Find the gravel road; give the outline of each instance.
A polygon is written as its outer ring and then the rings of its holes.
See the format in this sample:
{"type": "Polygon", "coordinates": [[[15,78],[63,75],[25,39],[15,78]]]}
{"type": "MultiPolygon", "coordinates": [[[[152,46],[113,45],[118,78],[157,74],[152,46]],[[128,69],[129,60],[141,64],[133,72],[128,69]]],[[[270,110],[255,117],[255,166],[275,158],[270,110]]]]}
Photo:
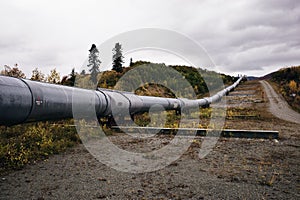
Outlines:
{"type": "Polygon", "coordinates": [[[284,120],[300,124],[300,114],[291,109],[287,102],[285,101],[281,95],[277,94],[269,83],[265,81],[260,81],[260,82],[264,88],[266,95],[269,100],[269,109],[272,114],[277,117],[284,120]]]}

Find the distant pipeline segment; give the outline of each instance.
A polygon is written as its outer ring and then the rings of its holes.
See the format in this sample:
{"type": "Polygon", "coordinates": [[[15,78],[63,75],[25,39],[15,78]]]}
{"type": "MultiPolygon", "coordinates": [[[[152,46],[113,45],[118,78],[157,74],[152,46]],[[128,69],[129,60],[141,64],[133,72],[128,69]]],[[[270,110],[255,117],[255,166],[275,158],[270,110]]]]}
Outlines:
{"type": "Polygon", "coordinates": [[[186,109],[197,106],[201,107],[206,106],[219,101],[227,94],[235,88],[241,81],[243,77],[241,77],[233,84],[229,86],[210,97],[192,100],[183,98],[169,98],[146,96],[140,96],[133,93],[99,88],[96,90],[91,90],[73,87],[52,84],[4,76],[0,76],[0,125],[8,126],[18,124],[30,122],[50,120],[58,120],[62,119],[73,118],[74,106],[86,108],[87,114],[93,108],[97,117],[111,116],[120,110],[128,109],[130,114],[148,111],[154,105],[160,105],[166,110],[179,110],[186,109]]]}

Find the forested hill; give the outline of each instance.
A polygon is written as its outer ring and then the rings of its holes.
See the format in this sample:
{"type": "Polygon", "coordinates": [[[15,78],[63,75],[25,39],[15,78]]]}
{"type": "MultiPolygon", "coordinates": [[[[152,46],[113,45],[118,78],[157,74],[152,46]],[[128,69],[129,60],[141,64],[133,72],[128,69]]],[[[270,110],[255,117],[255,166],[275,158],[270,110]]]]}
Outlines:
{"type": "MultiPolygon", "coordinates": [[[[197,98],[208,96],[209,91],[211,95],[224,88],[224,86],[229,85],[236,81],[238,78],[223,74],[220,74],[216,72],[194,67],[178,65],[171,65],[167,66],[162,63],[153,63],[145,61],[139,61],[135,62],[131,62],[129,67],[122,67],[122,64],[118,70],[113,68],[110,70],[102,72],[95,76],[96,82],[98,79],[98,87],[103,88],[114,89],[133,92],[139,95],[171,97],[181,97],[190,98],[193,92],[196,94],[197,98]],[[138,83],[141,83],[139,77],[146,77],[147,80],[142,83],[149,83],[138,87],[131,87],[138,83]],[[170,85],[178,91],[182,92],[179,96],[172,93],[171,89],[165,88],[170,86],[170,85]],[[119,88],[114,86],[120,86],[121,85],[128,88],[119,88]],[[160,83],[156,80],[162,81],[160,85],[154,83],[160,83]],[[127,77],[127,81],[124,82],[124,77],[127,77]],[[194,91],[189,90],[191,85],[193,90],[194,91]],[[129,88],[134,88],[135,91],[133,91],[129,88]],[[140,71],[141,67],[144,71],[140,71]],[[139,70],[139,74],[135,73],[139,70]],[[184,82],[188,84],[183,85],[184,82]]],[[[84,70],[79,74],[75,72],[75,68],[74,67],[69,75],[64,75],[60,80],[60,74],[55,68],[51,70],[49,75],[45,76],[37,67],[32,72],[31,80],[71,86],[85,87],[91,83],[91,74],[87,74],[88,69],[84,70]]],[[[26,78],[24,73],[16,66],[12,68],[8,66],[3,67],[6,68],[0,72],[1,75],[10,76],[20,78],[26,78]]]]}
{"type": "MultiPolygon", "coordinates": [[[[189,66],[175,65],[173,66],[167,66],[178,71],[192,86],[197,96],[200,97],[208,93],[208,89],[203,77],[205,77],[210,80],[209,84],[213,84],[216,77],[217,72],[209,71],[204,69],[191,67],[189,66]]],[[[138,66],[145,65],[149,66],[149,71],[150,69],[152,76],[157,72],[154,71],[152,72],[150,67],[163,65],[165,64],[152,63],[144,61],[138,61],[133,63],[132,63],[130,67],[124,67],[122,72],[117,72],[113,70],[108,71],[104,71],[101,75],[100,82],[99,80],[98,86],[102,88],[113,88],[122,76],[134,68],[138,66]]],[[[171,91],[164,87],[159,85],[152,84],[148,84],[136,90],[135,93],[142,95],[162,96],[167,97],[174,97],[171,91]]],[[[228,85],[233,83],[237,78],[227,75],[223,74],[219,74],[222,78],[224,85],[228,85]]],[[[132,79],[136,79],[133,76],[132,79]]]]}

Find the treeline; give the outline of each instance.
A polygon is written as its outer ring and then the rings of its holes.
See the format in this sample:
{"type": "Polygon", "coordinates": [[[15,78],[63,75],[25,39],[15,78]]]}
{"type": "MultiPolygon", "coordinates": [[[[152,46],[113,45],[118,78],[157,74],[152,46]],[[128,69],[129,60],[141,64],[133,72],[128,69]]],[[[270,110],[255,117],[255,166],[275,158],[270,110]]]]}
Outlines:
{"type": "MultiPolygon", "coordinates": [[[[71,73],[62,77],[62,80],[60,74],[56,69],[57,68],[52,69],[48,75],[45,75],[42,71],[37,68],[35,68],[32,72],[32,74],[30,78],[29,77],[30,80],[46,82],[50,83],[59,84],[65,85],[72,86],[74,85],[75,79],[78,74],[75,72],[75,68],[72,69],[71,73]]],[[[18,66],[16,63],[13,68],[7,65],[5,65],[3,70],[1,70],[0,74],[2,75],[14,77],[19,78],[27,78],[20,68],[18,66]]]]}
{"type": "MultiPolygon", "coordinates": [[[[170,65],[169,67],[175,70],[180,73],[183,78],[192,86],[197,97],[201,97],[209,92],[207,84],[210,84],[209,87],[211,89],[213,85],[217,82],[220,77],[225,85],[229,85],[238,79],[237,78],[229,75],[221,74],[203,69],[180,65],[170,65]],[[204,82],[209,79],[208,83],[204,82]]],[[[154,70],[150,70],[156,67],[167,67],[162,63],[153,63],[145,61],[141,61],[133,62],[131,61],[130,67],[123,67],[123,69],[120,73],[113,70],[105,71],[101,73],[99,82],[98,86],[102,88],[108,88],[113,89],[120,80],[122,76],[130,71],[136,67],[144,65],[148,67],[147,71],[140,76],[148,76],[147,80],[152,80],[153,83],[156,82],[155,78],[160,77],[166,77],[169,75],[167,74],[163,76],[159,74],[154,70]]],[[[162,85],[155,84],[149,83],[135,90],[137,91],[129,91],[134,92],[139,95],[150,95],[155,96],[174,97],[170,90],[162,85]]],[[[182,87],[181,84],[181,80],[175,79],[170,75],[168,82],[169,82],[178,89],[182,87]]],[[[129,85],[130,81],[134,81],[138,82],[139,77],[135,74],[131,74],[124,85],[129,85]]],[[[214,88],[218,90],[222,88],[214,88]]]]}
{"type": "MultiPolygon", "coordinates": [[[[74,86],[75,82],[76,76],[75,68],[74,67],[69,75],[65,76],[60,80],[60,72],[59,74],[55,68],[49,72],[51,73],[46,76],[36,67],[32,72],[31,78],[29,79],[36,81],[44,81],[50,83],[61,84],[63,85],[74,86]]],[[[90,51],[89,49],[88,64],[87,66],[90,73],[89,80],[93,83],[92,86],[96,86],[98,82],[98,75],[100,71],[101,59],[100,61],[99,51],[94,43],[92,45],[90,51]]],[[[124,63],[123,58],[122,51],[123,51],[121,43],[116,43],[114,48],[112,49],[113,53],[112,58],[112,70],[118,72],[122,72],[123,69],[122,64],[124,63]]],[[[3,75],[19,78],[26,78],[25,74],[18,68],[18,64],[15,64],[15,66],[11,67],[7,65],[4,65],[4,70],[1,71],[0,74],[3,75]]],[[[86,75],[86,71],[82,69],[80,75],[86,75]]]]}
{"type": "MultiPolygon", "coordinates": [[[[101,88],[106,88],[113,89],[123,76],[133,69],[139,66],[147,65],[148,71],[141,76],[149,76],[148,80],[162,76],[160,74],[156,74],[155,67],[164,66],[175,70],[181,74],[188,83],[192,86],[197,97],[201,97],[209,92],[207,86],[211,87],[216,82],[219,77],[221,77],[225,85],[232,84],[237,78],[227,75],[214,72],[199,68],[189,67],[191,66],[174,65],[166,66],[162,63],[153,63],[145,61],[140,61],[134,62],[131,60],[129,67],[122,67],[115,71],[114,69],[98,73],[96,78],[99,80],[97,86],[101,88]],[[207,84],[204,79],[204,78],[209,81],[207,84]]],[[[74,86],[76,78],[80,82],[81,80],[88,81],[90,80],[92,75],[87,73],[83,70],[80,74],[76,72],[74,68],[72,70],[69,74],[60,78],[60,74],[54,67],[47,76],[36,67],[32,72],[30,79],[36,81],[41,81],[51,83],[60,84],[68,86],[74,86]]],[[[170,97],[175,97],[170,90],[162,85],[152,84],[151,82],[135,90],[136,94],[142,95],[146,95],[170,97]]],[[[24,73],[16,66],[12,68],[5,66],[5,69],[0,72],[4,75],[21,78],[26,78],[24,73]]],[[[182,87],[180,80],[175,79],[169,74],[169,82],[178,89],[182,87]]],[[[139,81],[135,75],[128,75],[130,81],[122,85],[127,85],[131,82],[139,81]]],[[[151,81],[154,83],[157,81],[153,80],[151,81]]],[[[181,91],[185,91],[183,87],[181,91]]],[[[168,74],[163,75],[168,77],[168,74]]]]}
{"type": "Polygon", "coordinates": [[[294,66],[292,67],[284,68],[270,74],[271,76],[271,80],[277,84],[279,86],[280,92],[290,105],[295,109],[300,112],[300,66],[294,66]]]}

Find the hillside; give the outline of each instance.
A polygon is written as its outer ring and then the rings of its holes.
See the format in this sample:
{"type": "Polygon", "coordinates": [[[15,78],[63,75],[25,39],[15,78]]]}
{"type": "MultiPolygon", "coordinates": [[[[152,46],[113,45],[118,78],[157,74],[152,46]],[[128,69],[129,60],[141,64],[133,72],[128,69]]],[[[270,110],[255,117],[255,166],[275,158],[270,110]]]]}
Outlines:
{"type": "Polygon", "coordinates": [[[299,112],[300,112],[300,66],[292,66],[294,67],[283,68],[275,72],[269,74],[263,77],[265,79],[269,80],[277,90],[282,95],[292,108],[299,112]]]}
{"type": "MultiPolygon", "coordinates": [[[[233,83],[237,78],[228,75],[222,74],[217,74],[216,72],[205,70],[200,68],[196,68],[188,66],[174,65],[176,66],[168,66],[177,71],[190,83],[194,90],[197,97],[201,97],[208,93],[208,88],[204,80],[204,76],[211,81],[211,87],[215,81],[216,77],[221,77],[224,83],[224,85],[228,85],[233,83]]],[[[149,71],[151,72],[149,76],[154,76],[147,79],[151,79],[161,75],[155,74],[155,70],[150,69],[156,66],[157,67],[161,66],[165,64],[152,63],[144,61],[138,61],[134,63],[133,62],[132,66],[123,68],[123,72],[119,73],[113,70],[105,71],[101,74],[100,80],[97,86],[103,88],[108,88],[112,89],[124,74],[128,72],[138,66],[145,65],[149,67],[149,71]]],[[[161,85],[149,83],[135,90],[134,92],[139,95],[157,96],[170,97],[175,97],[171,90],[161,85]]],[[[172,84],[180,87],[178,80],[173,80],[172,84]]],[[[134,81],[136,77],[132,75],[128,75],[130,79],[134,81]]],[[[214,89],[218,90],[221,88],[216,88],[214,89]]]]}

